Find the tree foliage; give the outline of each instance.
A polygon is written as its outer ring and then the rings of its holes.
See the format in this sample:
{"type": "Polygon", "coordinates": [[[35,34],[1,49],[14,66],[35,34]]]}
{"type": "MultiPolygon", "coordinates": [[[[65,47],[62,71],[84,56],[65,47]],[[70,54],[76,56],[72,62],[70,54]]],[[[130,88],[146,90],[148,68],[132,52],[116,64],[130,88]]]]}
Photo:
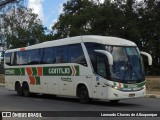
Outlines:
{"type": "Polygon", "coordinates": [[[0,3],[0,10],[4,8],[6,5],[15,3],[16,2],[20,2],[16,0],[1,0],[0,3]]]}
{"type": "Polygon", "coordinates": [[[6,14],[3,20],[4,25],[4,29],[5,39],[6,37],[5,43],[7,47],[7,48],[11,48],[24,47],[30,45],[31,45],[42,42],[49,40],[51,36],[51,34],[45,34],[45,30],[48,29],[43,26],[41,21],[37,18],[37,14],[34,14],[32,11],[32,9],[29,9],[25,7],[19,7],[16,9],[14,9],[6,14]]]}
{"type": "MultiPolygon", "coordinates": [[[[46,41],[51,40],[53,35],[52,34],[51,32],[46,33],[47,28],[44,27],[40,19],[39,20],[36,13],[35,15],[32,11],[32,9],[26,8],[24,4],[23,6],[23,1],[26,1],[24,0],[14,0],[18,2],[14,3],[10,3],[0,8],[1,11],[3,11],[3,13],[0,17],[0,44],[6,49],[16,48],[23,47],[46,41]]],[[[1,53],[0,59],[0,63],[3,63],[3,57],[1,53]]],[[[10,1],[15,1],[13,0],[7,0],[10,1]]]]}
{"type": "Polygon", "coordinates": [[[31,11],[33,10],[24,7],[20,7],[16,9],[14,9],[7,14],[6,15],[3,20],[5,26],[4,27],[4,33],[6,37],[6,44],[7,48],[11,48],[24,47],[28,45],[31,45],[45,41],[46,41],[45,29],[42,24],[40,20],[36,17],[38,16],[31,11]]]}
{"type": "Polygon", "coordinates": [[[156,75],[155,74],[160,75],[158,68],[160,68],[160,54],[158,53],[160,50],[159,43],[160,45],[160,0],[146,0],[139,2],[136,0],[105,0],[104,3],[99,3],[98,0],[71,0],[64,3],[63,7],[63,13],[60,15],[58,20],[52,28],[54,32],[54,37],[55,39],[75,36],[80,35],[85,35],[89,34],[109,36],[114,36],[123,38],[128,39],[136,43],[140,49],[140,50],[145,51],[151,54],[153,58],[153,66],[151,67],[147,66],[145,61],[146,70],[148,74],[156,75]]]}

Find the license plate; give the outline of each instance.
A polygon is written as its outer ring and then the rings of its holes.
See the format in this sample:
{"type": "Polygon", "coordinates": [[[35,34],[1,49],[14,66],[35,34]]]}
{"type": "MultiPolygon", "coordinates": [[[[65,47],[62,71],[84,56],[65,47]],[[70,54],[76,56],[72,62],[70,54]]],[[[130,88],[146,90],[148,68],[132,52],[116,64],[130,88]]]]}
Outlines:
{"type": "Polygon", "coordinates": [[[129,94],[129,97],[134,97],[135,95],[135,93],[131,93],[133,94],[129,94]]]}

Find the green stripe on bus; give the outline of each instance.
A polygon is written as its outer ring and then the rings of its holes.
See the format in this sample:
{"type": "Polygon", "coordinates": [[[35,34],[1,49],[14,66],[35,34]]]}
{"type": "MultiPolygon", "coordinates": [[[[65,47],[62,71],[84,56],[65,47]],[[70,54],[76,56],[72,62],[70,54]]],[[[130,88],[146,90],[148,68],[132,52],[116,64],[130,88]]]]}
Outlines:
{"type": "Polygon", "coordinates": [[[34,78],[36,79],[36,85],[40,85],[40,77],[38,76],[34,78]]]}
{"type": "Polygon", "coordinates": [[[10,69],[5,69],[5,75],[25,75],[25,69],[23,68],[8,68],[10,69]]]}
{"type": "Polygon", "coordinates": [[[25,75],[25,69],[24,68],[20,68],[21,74],[21,75],[25,75]]]}
{"type": "MultiPolygon", "coordinates": [[[[54,67],[43,67],[43,76],[71,76],[74,71],[72,70],[70,66],[56,66],[54,67]]],[[[72,66],[76,68],[75,69],[76,74],[74,75],[78,76],[79,74],[79,66],[72,66]]]]}
{"type": "Polygon", "coordinates": [[[80,72],[79,74],[79,66],[74,66],[76,70],[76,75],[74,76],[79,76],[80,72]]]}
{"type": "Polygon", "coordinates": [[[128,88],[128,85],[124,84],[123,86],[124,88],[128,88]]]}
{"type": "MultiPolygon", "coordinates": [[[[79,66],[56,66],[52,67],[43,67],[43,76],[73,76],[71,75],[75,76],[79,76],[80,72],[79,70],[79,66]]],[[[9,69],[5,69],[5,75],[25,75],[25,68],[7,68],[9,69]]],[[[32,71],[32,76],[38,76],[38,72],[37,67],[31,67],[32,71]]]]}
{"type": "MultiPolygon", "coordinates": [[[[123,84],[123,88],[130,88],[130,86],[135,85],[137,88],[142,87],[145,85],[145,81],[141,83],[130,84],[126,84],[122,83],[123,84]]],[[[114,86],[118,86],[118,82],[114,82],[114,86]]]]}
{"type": "Polygon", "coordinates": [[[145,81],[141,83],[137,83],[137,86],[140,87],[144,86],[145,85],[145,81]]]}
{"type": "Polygon", "coordinates": [[[35,76],[37,75],[37,69],[38,68],[34,67],[30,69],[32,69],[32,75],[35,76]]]}

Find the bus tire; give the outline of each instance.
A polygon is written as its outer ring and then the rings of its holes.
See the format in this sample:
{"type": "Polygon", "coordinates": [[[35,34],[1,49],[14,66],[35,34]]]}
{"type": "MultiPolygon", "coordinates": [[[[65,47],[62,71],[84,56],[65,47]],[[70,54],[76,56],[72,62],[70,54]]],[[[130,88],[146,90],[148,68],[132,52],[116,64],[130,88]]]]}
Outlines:
{"type": "Polygon", "coordinates": [[[19,82],[16,82],[15,86],[15,90],[16,90],[18,96],[22,96],[23,94],[22,88],[19,82]]]}
{"type": "Polygon", "coordinates": [[[23,88],[23,94],[25,97],[29,97],[30,96],[29,87],[28,83],[23,83],[22,90],[23,88]]]}
{"type": "Polygon", "coordinates": [[[116,104],[121,100],[110,100],[111,104],[116,104]]]}
{"type": "Polygon", "coordinates": [[[85,85],[81,85],[83,86],[78,87],[78,97],[80,102],[86,104],[87,102],[88,104],[90,99],[89,98],[88,90],[86,86],[85,85]]]}

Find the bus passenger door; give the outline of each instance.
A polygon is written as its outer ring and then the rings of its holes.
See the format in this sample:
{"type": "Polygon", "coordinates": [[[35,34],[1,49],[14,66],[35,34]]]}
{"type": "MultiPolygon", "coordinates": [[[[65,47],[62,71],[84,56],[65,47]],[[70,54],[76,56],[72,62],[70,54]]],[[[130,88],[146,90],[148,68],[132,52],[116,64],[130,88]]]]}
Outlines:
{"type": "Polygon", "coordinates": [[[104,83],[106,82],[106,79],[105,79],[107,75],[106,66],[106,60],[104,55],[97,55],[96,58],[96,71],[95,71],[98,75],[96,77],[93,81],[94,89],[96,93],[95,96],[96,94],[96,98],[102,98],[107,99],[107,87],[104,83]]]}

